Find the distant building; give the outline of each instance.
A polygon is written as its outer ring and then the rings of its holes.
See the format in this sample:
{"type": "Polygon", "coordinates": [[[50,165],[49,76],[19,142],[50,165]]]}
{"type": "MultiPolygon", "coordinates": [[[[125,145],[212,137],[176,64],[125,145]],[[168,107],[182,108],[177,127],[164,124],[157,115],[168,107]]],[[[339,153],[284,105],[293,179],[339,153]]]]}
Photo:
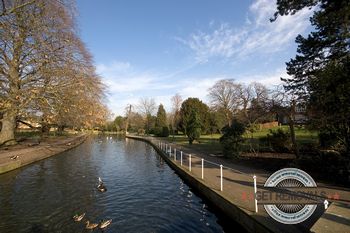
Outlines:
{"type": "MultiPolygon", "coordinates": [[[[308,120],[307,111],[306,105],[301,103],[297,103],[295,108],[294,121],[297,124],[306,124],[308,120]]],[[[285,114],[280,114],[277,116],[279,124],[288,124],[289,119],[287,115],[285,114]]]]}

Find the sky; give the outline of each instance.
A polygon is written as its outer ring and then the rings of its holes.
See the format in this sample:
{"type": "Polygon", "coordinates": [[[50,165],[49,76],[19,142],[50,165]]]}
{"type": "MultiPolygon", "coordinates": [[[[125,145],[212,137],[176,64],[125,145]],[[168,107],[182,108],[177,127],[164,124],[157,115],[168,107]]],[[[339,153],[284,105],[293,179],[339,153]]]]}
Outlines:
{"type": "Polygon", "coordinates": [[[312,12],[306,8],[292,16],[279,17],[273,24],[269,20],[277,8],[273,0],[151,0],[144,1],[136,0],[77,0],[78,22],[80,36],[93,56],[96,70],[107,87],[107,103],[111,111],[116,115],[124,115],[126,105],[131,104],[136,106],[140,99],[145,97],[154,98],[157,104],[162,103],[169,112],[171,108],[171,97],[178,93],[185,99],[189,97],[196,97],[208,103],[208,90],[217,81],[221,79],[233,79],[237,82],[248,83],[255,81],[270,86],[280,84],[280,77],[288,77],[284,64],[296,55],[295,37],[299,34],[306,35],[310,32],[309,18],[312,12]]]}

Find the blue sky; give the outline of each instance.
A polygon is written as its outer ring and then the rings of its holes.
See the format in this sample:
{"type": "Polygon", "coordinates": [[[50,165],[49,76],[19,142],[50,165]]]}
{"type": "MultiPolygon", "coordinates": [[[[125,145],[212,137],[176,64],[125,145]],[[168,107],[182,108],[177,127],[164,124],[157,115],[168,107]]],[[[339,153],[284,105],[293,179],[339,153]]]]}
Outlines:
{"type": "Polygon", "coordinates": [[[217,81],[224,78],[232,78],[239,82],[246,83],[257,81],[267,85],[279,84],[279,77],[286,77],[285,68],[285,62],[294,57],[296,52],[295,37],[299,34],[306,35],[310,29],[309,18],[312,12],[305,9],[293,16],[279,17],[276,22],[270,24],[269,19],[274,13],[276,8],[273,0],[171,0],[149,0],[145,1],[135,0],[102,0],[98,1],[90,0],[78,0],[77,5],[80,34],[93,56],[97,71],[108,87],[108,105],[113,113],[123,115],[127,103],[136,105],[141,97],[154,97],[157,103],[163,103],[170,111],[170,98],[178,92],[184,99],[188,97],[198,97],[207,103],[207,90],[217,81]]]}

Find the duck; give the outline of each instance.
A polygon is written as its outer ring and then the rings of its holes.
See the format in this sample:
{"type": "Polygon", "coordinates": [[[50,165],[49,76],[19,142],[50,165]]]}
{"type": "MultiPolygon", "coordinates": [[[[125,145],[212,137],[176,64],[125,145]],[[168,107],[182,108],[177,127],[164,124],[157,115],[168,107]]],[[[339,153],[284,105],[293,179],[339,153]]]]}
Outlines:
{"type": "Polygon", "coordinates": [[[107,190],[107,189],[103,182],[101,178],[99,176],[99,183],[97,187],[97,189],[101,192],[106,192],[107,190]]]}
{"type": "Polygon", "coordinates": [[[104,229],[110,225],[112,221],[112,219],[108,220],[101,220],[100,223],[99,227],[100,229],[104,229]]]}
{"type": "Polygon", "coordinates": [[[73,216],[73,220],[76,222],[79,222],[84,218],[85,214],[86,213],[81,213],[83,214],[78,215],[80,214],[76,214],[73,216]]]}
{"type": "Polygon", "coordinates": [[[97,223],[91,223],[88,221],[86,221],[86,229],[92,230],[96,228],[98,225],[97,223]]]}
{"type": "Polygon", "coordinates": [[[13,155],[15,156],[11,156],[10,159],[15,160],[19,158],[19,156],[17,155],[13,155]]]}

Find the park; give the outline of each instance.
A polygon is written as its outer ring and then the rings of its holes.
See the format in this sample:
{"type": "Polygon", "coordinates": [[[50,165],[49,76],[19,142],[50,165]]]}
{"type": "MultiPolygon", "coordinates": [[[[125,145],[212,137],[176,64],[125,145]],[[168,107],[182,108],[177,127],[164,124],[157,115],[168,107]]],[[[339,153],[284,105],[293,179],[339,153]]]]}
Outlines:
{"type": "Polygon", "coordinates": [[[0,0],[0,232],[293,232],[350,232],[350,27],[349,23],[350,5],[346,0],[333,1],[261,0],[234,2],[224,0],[221,4],[206,2],[198,3],[183,1],[166,3],[155,0],[146,3],[103,1],[96,3],[80,0],[0,0]]]}

